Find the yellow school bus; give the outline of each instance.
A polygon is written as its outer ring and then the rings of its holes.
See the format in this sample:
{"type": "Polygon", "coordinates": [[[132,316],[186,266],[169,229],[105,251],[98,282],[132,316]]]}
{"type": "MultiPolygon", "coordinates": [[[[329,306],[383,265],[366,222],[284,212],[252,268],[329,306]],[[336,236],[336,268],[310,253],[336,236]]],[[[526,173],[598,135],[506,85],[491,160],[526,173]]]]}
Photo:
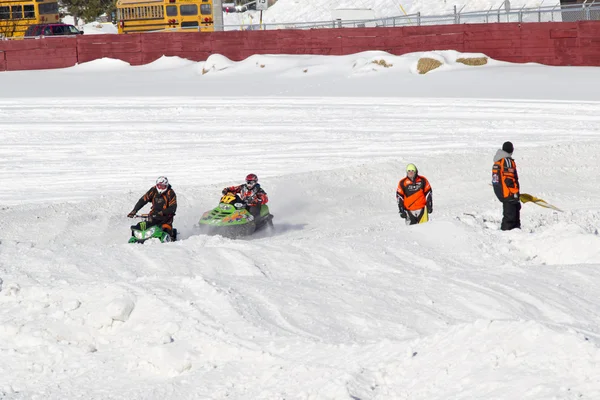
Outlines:
{"type": "MultiPolygon", "coordinates": [[[[166,30],[181,31],[189,30],[202,31],[214,31],[214,15],[213,0],[117,0],[117,6],[118,34],[166,30]]],[[[222,13],[221,7],[216,12],[222,13]]]]}
{"type": "Polygon", "coordinates": [[[22,37],[29,26],[34,24],[55,23],[59,23],[59,8],[57,0],[0,0],[0,38],[5,37],[22,37]]]}

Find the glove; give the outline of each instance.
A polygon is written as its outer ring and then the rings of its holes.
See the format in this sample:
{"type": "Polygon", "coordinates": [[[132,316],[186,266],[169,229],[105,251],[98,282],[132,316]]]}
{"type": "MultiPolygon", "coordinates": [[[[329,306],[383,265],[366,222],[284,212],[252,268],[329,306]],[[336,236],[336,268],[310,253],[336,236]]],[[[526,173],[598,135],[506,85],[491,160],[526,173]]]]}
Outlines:
{"type": "Polygon", "coordinates": [[[129,218],[134,218],[136,214],[137,211],[133,210],[135,211],[131,211],[127,216],[129,218]]]}
{"type": "Polygon", "coordinates": [[[157,216],[162,216],[164,215],[163,211],[159,211],[154,215],[157,216]]]}
{"type": "Polygon", "coordinates": [[[224,195],[228,193],[228,189],[226,188],[225,187],[222,191],[223,196],[224,195]]]}
{"type": "Polygon", "coordinates": [[[399,214],[402,219],[406,219],[407,217],[406,210],[402,207],[403,208],[399,208],[399,214]]]}
{"type": "Polygon", "coordinates": [[[428,214],[432,214],[433,208],[432,203],[432,199],[430,196],[427,200],[427,204],[426,205],[428,214]]]}

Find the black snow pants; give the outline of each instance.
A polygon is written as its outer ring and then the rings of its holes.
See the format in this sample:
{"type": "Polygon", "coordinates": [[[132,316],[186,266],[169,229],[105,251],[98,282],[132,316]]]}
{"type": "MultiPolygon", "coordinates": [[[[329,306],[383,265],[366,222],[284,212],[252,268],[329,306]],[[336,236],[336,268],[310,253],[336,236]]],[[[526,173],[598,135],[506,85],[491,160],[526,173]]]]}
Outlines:
{"type": "Polygon", "coordinates": [[[501,225],[501,230],[511,230],[517,228],[521,228],[520,215],[521,203],[517,201],[511,202],[503,202],[503,217],[501,225]]]}
{"type": "Polygon", "coordinates": [[[257,205],[255,206],[248,206],[248,211],[254,216],[255,222],[258,226],[259,225],[260,219],[261,205],[257,205]]]}

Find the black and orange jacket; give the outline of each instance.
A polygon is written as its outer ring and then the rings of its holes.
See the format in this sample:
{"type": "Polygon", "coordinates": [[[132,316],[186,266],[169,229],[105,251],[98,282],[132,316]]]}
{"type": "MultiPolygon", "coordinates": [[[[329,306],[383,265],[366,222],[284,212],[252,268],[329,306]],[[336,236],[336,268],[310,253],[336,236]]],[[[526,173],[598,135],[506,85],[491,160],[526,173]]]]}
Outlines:
{"type": "Polygon", "coordinates": [[[428,180],[424,177],[417,174],[414,181],[407,177],[400,180],[397,188],[396,197],[399,205],[403,205],[404,209],[413,211],[414,210],[418,210],[427,206],[428,197],[432,197],[432,190],[428,180]]]}
{"type": "Polygon", "coordinates": [[[497,197],[501,202],[512,201],[519,202],[520,188],[516,164],[509,153],[499,149],[494,157],[494,162],[492,172],[492,186],[497,197]]]}
{"type": "Polygon", "coordinates": [[[175,192],[170,185],[169,185],[166,191],[161,194],[157,191],[156,187],[154,186],[141,197],[133,209],[136,213],[145,205],[150,202],[152,203],[150,214],[155,214],[161,211],[165,217],[170,217],[174,216],[177,208],[177,200],[175,192]]]}
{"type": "Polygon", "coordinates": [[[252,189],[248,188],[246,184],[244,184],[237,186],[233,186],[225,188],[228,191],[233,193],[238,194],[241,199],[247,202],[248,206],[255,206],[268,203],[268,197],[266,193],[260,186],[261,185],[257,183],[252,189]]]}

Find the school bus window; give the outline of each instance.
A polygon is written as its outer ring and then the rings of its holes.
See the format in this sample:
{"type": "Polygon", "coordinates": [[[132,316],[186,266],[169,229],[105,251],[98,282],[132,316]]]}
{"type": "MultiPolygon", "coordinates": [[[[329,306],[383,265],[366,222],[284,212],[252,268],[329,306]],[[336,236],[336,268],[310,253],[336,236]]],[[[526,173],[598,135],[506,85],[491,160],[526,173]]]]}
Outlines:
{"type": "Polygon", "coordinates": [[[24,18],[35,18],[35,10],[34,5],[24,5],[24,18]]]}
{"type": "Polygon", "coordinates": [[[39,13],[42,14],[57,14],[58,12],[58,3],[41,3],[43,4],[39,4],[39,13]]]}
{"type": "Polygon", "coordinates": [[[167,16],[172,16],[170,17],[176,16],[178,15],[177,11],[177,7],[175,6],[166,6],[166,12],[167,16]]]}
{"type": "Polygon", "coordinates": [[[154,6],[150,9],[152,9],[152,18],[163,18],[163,10],[162,6],[154,6]]]}
{"type": "Polygon", "coordinates": [[[12,11],[12,18],[15,19],[22,19],[23,17],[23,10],[21,5],[16,5],[18,6],[13,6],[11,7],[12,11]]]}
{"type": "Polygon", "coordinates": [[[204,15],[211,15],[212,13],[211,9],[211,5],[207,4],[201,4],[201,14],[204,15]]]}
{"type": "Polygon", "coordinates": [[[197,5],[193,4],[195,5],[181,5],[180,8],[180,12],[182,16],[197,16],[198,14],[198,10],[197,5]]]}
{"type": "Polygon", "coordinates": [[[0,9],[0,20],[6,20],[10,19],[10,8],[7,6],[1,6],[0,9]]]}

